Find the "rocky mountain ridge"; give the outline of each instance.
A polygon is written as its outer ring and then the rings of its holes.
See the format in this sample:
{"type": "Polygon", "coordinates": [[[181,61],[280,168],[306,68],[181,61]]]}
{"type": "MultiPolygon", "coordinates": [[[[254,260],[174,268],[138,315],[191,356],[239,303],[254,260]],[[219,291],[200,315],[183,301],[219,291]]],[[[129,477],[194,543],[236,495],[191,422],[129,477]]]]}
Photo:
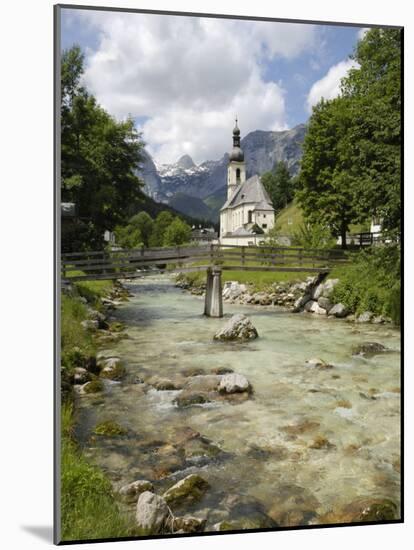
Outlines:
{"type": "MultiPolygon", "coordinates": [[[[197,215],[201,218],[217,221],[219,207],[225,201],[228,156],[226,152],[221,159],[215,161],[209,160],[196,165],[190,155],[183,155],[176,163],[168,164],[157,164],[145,150],[144,160],[138,174],[144,181],[144,192],[158,202],[167,203],[186,214],[197,215]],[[186,197],[193,199],[186,202],[186,197]]],[[[291,129],[277,132],[257,130],[249,133],[241,141],[241,145],[244,151],[248,177],[271,170],[277,162],[285,161],[292,175],[298,174],[299,169],[303,142],[307,126],[301,124],[291,129]]]]}

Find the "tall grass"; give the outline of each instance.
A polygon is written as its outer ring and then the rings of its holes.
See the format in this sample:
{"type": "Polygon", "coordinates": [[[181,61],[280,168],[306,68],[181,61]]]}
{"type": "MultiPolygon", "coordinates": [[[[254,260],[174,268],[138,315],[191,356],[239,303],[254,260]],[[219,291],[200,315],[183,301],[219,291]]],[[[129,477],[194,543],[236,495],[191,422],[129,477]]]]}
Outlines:
{"type": "Polygon", "coordinates": [[[96,466],[86,460],[73,437],[74,413],[72,403],[65,402],[62,407],[61,476],[61,503],[62,537],[63,541],[136,536],[140,534],[132,521],[124,516],[120,511],[112,491],[111,484],[103,472],[96,466]]]}

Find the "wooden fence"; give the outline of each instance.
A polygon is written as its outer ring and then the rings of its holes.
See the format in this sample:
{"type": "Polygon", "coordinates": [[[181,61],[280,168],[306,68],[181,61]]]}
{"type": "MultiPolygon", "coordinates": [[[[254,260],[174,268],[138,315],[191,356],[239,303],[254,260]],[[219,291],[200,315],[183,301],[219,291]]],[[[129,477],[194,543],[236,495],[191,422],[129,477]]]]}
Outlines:
{"type": "Polygon", "coordinates": [[[265,271],[316,272],[328,271],[335,264],[347,262],[348,258],[342,250],[307,250],[302,248],[258,246],[216,245],[211,244],[210,246],[159,248],[107,251],[96,251],[80,252],[61,254],[61,275],[64,280],[81,280],[131,278],[157,273],[166,272],[172,273],[198,271],[204,270],[213,265],[219,266],[224,270],[265,271]]]}

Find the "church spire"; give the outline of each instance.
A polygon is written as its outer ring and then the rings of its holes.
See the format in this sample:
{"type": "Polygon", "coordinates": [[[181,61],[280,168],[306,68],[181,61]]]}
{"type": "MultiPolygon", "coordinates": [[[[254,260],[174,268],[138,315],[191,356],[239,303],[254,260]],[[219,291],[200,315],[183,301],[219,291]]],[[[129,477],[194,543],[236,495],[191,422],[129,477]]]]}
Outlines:
{"type": "Polygon", "coordinates": [[[244,154],[240,146],[240,130],[238,126],[238,120],[236,115],[234,130],[233,128],[233,148],[230,154],[229,160],[232,161],[243,162],[244,160],[244,154]]]}
{"type": "Polygon", "coordinates": [[[233,130],[233,147],[240,147],[240,130],[238,126],[238,120],[236,115],[235,122],[235,126],[233,130]]]}

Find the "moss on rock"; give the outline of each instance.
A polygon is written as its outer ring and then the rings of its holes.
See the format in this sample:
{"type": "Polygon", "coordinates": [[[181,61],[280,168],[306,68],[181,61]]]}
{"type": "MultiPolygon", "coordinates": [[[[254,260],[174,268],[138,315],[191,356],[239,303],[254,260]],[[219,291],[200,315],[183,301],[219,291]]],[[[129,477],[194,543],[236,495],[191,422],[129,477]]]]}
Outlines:
{"type": "Polygon", "coordinates": [[[93,433],[97,435],[112,436],[126,435],[128,431],[116,422],[111,420],[107,420],[100,423],[95,426],[93,433]]]}
{"type": "Polygon", "coordinates": [[[163,496],[167,503],[172,506],[177,506],[194,502],[200,500],[209,487],[209,483],[200,476],[196,474],[190,474],[190,475],[181,480],[166,491],[163,496]]]}
{"type": "Polygon", "coordinates": [[[98,393],[104,390],[104,385],[102,381],[98,379],[95,379],[89,382],[88,382],[82,386],[82,391],[87,394],[98,393]]]}

